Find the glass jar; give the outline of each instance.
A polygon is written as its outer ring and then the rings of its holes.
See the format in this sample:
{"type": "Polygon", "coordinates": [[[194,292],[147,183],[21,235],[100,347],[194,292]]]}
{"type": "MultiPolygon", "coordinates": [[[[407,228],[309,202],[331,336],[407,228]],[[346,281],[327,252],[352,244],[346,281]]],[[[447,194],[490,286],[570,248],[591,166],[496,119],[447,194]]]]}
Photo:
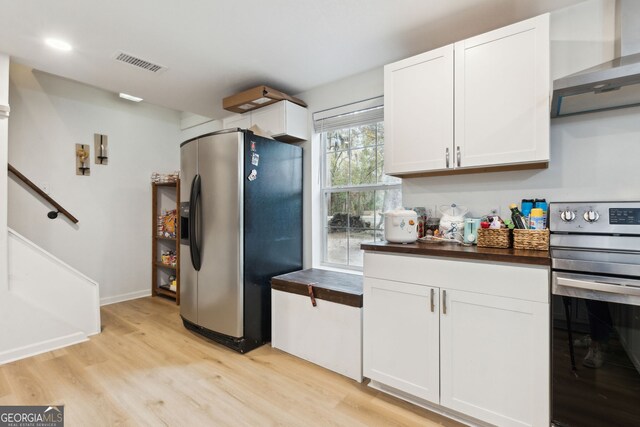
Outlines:
{"type": "Polygon", "coordinates": [[[439,233],[438,229],[439,231],[440,218],[435,217],[431,217],[427,219],[425,227],[425,235],[428,236],[437,236],[439,233]]]}

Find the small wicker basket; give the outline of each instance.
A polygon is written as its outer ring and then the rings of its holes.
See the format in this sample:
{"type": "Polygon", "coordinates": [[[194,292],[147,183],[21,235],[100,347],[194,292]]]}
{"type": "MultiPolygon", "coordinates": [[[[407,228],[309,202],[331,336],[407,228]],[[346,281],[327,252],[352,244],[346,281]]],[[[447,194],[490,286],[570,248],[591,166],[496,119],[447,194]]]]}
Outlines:
{"type": "Polygon", "coordinates": [[[502,228],[498,229],[477,229],[477,246],[480,247],[505,248],[511,247],[511,231],[507,228],[502,228]]]}
{"type": "Polygon", "coordinates": [[[518,249],[540,250],[549,251],[549,239],[550,233],[548,229],[544,230],[514,229],[514,237],[513,248],[518,249]]]}

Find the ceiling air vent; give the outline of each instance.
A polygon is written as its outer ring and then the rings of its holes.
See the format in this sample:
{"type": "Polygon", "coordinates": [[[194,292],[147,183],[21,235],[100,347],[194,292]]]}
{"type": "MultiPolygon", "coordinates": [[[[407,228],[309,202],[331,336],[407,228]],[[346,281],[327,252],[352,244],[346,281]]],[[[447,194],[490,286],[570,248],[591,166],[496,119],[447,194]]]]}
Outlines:
{"type": "Polygon", "coordinates": [[[115,53],[112,58],[117,61],[121,62],[155,73],[159,73],[165,71],[167,67],[153,63],[148,61],[120,51],[115,53]]]}

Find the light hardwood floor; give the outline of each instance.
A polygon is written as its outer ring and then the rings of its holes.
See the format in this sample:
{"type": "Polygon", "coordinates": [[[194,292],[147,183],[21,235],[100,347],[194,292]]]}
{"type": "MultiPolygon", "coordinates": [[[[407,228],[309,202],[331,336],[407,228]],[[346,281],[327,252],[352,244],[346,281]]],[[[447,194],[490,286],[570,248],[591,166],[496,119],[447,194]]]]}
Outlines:
{"type": "Polygon", "coordinates": [[[266,426],[275,425],[298,426],[332,425],[347,426],[456,426],[460,424],[376,391],[339,375],[265,345],[245,355],[241,355],[189,332],[182,325],[177,307],[171,302],[158,297],[150,297],[102,307],[103,332],[85,343],[0,366],[0,405],[64,404],[66,426],[106,425],[233,426],[266,426]]]}

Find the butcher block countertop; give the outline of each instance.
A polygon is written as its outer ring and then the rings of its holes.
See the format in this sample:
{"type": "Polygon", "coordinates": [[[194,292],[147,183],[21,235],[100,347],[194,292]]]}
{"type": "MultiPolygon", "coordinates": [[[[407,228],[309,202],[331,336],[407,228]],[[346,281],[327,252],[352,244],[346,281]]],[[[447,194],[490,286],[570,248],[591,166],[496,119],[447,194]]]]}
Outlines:
{"type": "Polygon", "coordinates": [[[418,242],[405,244],[395,243],[391,243],[386,242],[377,242],[365,243],[361,245],[361,249],[367,251],[428,256],[434,256],[474,260],[504,262],[534,265],[550,266],[551,262],[548,251],[526,250],[478,247],[476,246],[463,246],[458,244],[448,243],[426,243],[418,242]]]}

